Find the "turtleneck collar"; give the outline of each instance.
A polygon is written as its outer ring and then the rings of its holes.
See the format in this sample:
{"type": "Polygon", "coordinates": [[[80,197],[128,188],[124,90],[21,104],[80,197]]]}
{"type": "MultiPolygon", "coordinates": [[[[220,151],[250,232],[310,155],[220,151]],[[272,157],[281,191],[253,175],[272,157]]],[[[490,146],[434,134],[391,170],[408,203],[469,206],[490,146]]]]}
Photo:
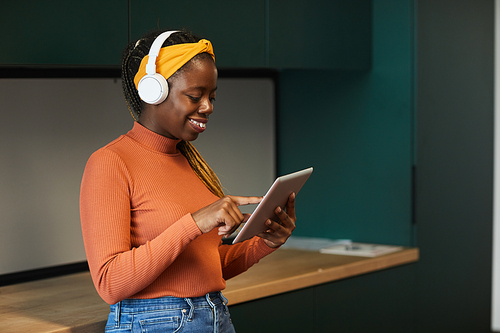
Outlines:
{"type": "Polygon", "coordinates": [[[148,129],[137,122],[134,122],[134,126],[127,134],[130,138],[151,149],[162,153],[169,154],[176,154],[180,152],[177,148],[177,144],[182,140],[178,139],[171,139],[156,133],[148,129]]]}

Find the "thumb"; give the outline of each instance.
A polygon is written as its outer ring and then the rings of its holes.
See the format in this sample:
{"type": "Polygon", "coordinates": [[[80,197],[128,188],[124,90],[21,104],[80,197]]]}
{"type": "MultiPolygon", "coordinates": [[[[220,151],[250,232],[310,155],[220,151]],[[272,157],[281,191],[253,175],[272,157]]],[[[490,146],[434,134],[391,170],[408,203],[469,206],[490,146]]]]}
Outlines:
{"type": "Polygon", "coordinates": [[[252,214],[246,213],[243,214],[244,218],[241,223],[243,223],[247,222],[251,215],[252,214]]]}

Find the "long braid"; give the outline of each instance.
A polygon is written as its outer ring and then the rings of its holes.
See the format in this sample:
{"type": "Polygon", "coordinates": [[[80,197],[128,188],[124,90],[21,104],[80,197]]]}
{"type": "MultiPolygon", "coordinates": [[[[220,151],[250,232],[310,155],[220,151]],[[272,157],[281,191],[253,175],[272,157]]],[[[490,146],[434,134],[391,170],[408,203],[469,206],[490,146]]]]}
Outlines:
{"type": "Polygon", "coordinates": [[[138,70],[142,59],[145,56],[149,53],[149,49],[152,43],[152,39],[146,46],[145,44],[149,40],[145,39],[147,41],[140,40],[135,43],[129,44],[124,51],[122,57],[122,87],[129,111],[136,122],[140,115],[142,108],[142,103],[134,83],[134,77],[138,70]],[[137,116],[137,119],[132,112],[133,110],[137,116]]]}
{"type": "MultiPolygon", "coordinates": [[[[139,96],[134,83],[134,78],[140,66],[142,59],[147,55],[154,39],[164,31],[155,31],[146,35],[138,41],[130,44],[126,47],[122,55],[122,87],[129,110],[134,120],[138,121],[141,115],[142,107],[142,101],[139,96]],[[138,116],[136,117],[132,111],[138,116]]],[[[180,152],[185,156],[194,172],[209,190],[221,199],[224,195],[220,181],[214,172],[191,143],[182,140],[177,146],[180,152]]],[[[195,43],[201,39],[185,32],[172,34],[165,42],[163,46],[185,43],[195,43]]],[[[186,65],[175,73],[171,78],[186,68],[186,65]]],[[[203,54],[198,55],[203,57],[203,54]]]]}
{"type": "Polygon", "coordinates": [[[224,193],[219,179],[215,173],[206,162],[194,146],[190,142],[186,141],[181,141],[177,146],[180,151],[187,159],[193,170],[205,185],[212,193],[221,198],[224,196],[224,193]]]}

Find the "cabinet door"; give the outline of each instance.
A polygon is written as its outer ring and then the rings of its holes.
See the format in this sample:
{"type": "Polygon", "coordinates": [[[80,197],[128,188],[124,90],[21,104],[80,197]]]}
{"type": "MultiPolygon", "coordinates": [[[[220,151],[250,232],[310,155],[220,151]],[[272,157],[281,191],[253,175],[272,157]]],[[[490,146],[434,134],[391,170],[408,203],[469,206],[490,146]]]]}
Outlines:
{"type": "MultiPolygon", "coordinates": [[[[315,320],[316,312],[314,288],[307,288],[265,298],[229,306],[232,321],[237,333],[274,332],[280,333],[283,332],[291,333],[296,332],[320,332],[315,329],[315,320]]],[[[335,330],[329,331],[321,332],[335,332],[335,330]]],[[[319,312],[323,315],[323,311],[319,312]]]]}
{"type": "Polygon", "coordinates": [[[3,1],[0,13],[0,37],[2,48],[0,55],[0,64],[20,64],[95,65],[119,65],[121,54],[127,43],[128,19],[127,8],[127,0],[100,1],[96,0],[77,0],[73,1],[61,0],[51,0],[45,1],[28,0],[24,1],[3,1]]]}
{"type": "Polygon", "coordinates": [[[169,1],[159,0],[131,0],[131,38],[136,39],[150,30],[158,28],[165,29],[186,29],[197,35],[208,39],[213,42],[217,65],[221,67],[265,67],[266,30],[265,25],[265,0],[244,0],[240,1],[228,0],[215,1],[203,0],[169,1]]]}
{"type": "Polygon", "coordinates": [[[270,332],[305,332],[309,333],[340,332],[362,333],[367,332],[395,333],[404,332],[416,332],[415,324],[415,301],[416,265],[411,264],[365,275],[328,283],[256,300],[229,306],[231,317],[237,333],[270,332]]]}
{"type": "Polygon", "coordinates": [[[269,0],[269,67],[320,69],[369,69],[371,56],[371,26],[371,0],[341,0],[319,1],[293,0],[269,0]]]}
{"type": "Polygon", "coordinates": [[[385,333],[416,333],[416,296],[415,292],[417,268],[415,264],[410,264],[351,278],[315,286],[314,303],[316,311],[315,318],[316,332],[385,333]]]}

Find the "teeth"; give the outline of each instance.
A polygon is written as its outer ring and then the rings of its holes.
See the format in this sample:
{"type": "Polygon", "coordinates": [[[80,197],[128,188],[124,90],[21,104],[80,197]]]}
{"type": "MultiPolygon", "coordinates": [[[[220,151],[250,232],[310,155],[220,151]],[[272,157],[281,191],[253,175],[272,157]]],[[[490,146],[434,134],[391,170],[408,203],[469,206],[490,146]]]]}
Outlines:
{"type": "Polygon", "coordinates": [[[203,123],[195,121],[191,119],[190,118],[190,122],[191,122],[196,125],[202,128],[206,128],[206,123],[203,123]]]}

